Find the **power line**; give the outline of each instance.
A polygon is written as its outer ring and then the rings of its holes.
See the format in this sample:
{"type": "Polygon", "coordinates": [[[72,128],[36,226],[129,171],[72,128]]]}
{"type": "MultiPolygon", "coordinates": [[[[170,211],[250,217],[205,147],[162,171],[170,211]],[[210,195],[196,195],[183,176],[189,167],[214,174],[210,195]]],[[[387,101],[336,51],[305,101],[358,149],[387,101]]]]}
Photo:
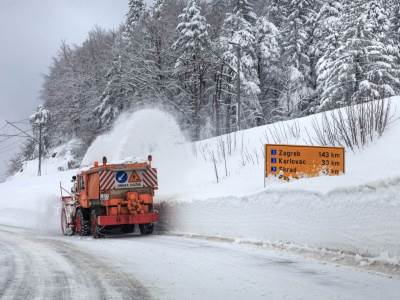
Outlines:
{"type": "Polygon", "coordinates": [[[10,138],[15,137],[26,137],[31,138],[28,136],[23,136],[19,134],[0,134],[0,137],[10,138]]]}
{"type": "Polygon", "coordinates": [[[20,128],[14,123],[10,122],[6,120],[6,123],[18,130],[20,132],[26,135],[24,136],[28,138],[29,138],[38,143],[39,147],[39,151],[38,170],[38,176],[41,176],[41,172],[42,154],[42,134],[43,124],[41,123],[39,123],[39,140],[26,131],[20,128]]]}
{"type": "Polygon", "coordinates": [[[24,130],[20,128],[13,123],[6,120],[7,124],[8,124],[16,129],[21,132],[25,134],[27,138],[30,138],[39,143],[39,140],[38,140],[30,134],[24,130]]]}
{"type": "Polygon", "coordinates": [[[9,121],[15,124],[29,124],[30,119],[28,118],[23,119],[14,121],[9,121]]]}

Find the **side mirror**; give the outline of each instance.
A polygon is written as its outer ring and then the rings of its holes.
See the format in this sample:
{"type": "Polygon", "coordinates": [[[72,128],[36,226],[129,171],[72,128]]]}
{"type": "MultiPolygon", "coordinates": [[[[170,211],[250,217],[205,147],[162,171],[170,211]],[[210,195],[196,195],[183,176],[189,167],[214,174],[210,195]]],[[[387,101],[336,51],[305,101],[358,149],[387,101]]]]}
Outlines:
{"type": "Polygon", "coordinates": [[[72,176],[72,181],[76,181],[77,177],[76,176],[72,176]]]}

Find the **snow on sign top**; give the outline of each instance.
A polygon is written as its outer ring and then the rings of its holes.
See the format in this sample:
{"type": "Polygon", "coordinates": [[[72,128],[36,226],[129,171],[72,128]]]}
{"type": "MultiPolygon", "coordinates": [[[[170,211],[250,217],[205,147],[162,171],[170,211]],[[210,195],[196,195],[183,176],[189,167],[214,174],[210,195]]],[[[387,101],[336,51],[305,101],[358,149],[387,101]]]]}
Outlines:
{"type": "Polygon", "coordinates": [[[294,145],[279,145],[267,144],[265,147],[265,177],[274,176],[287,180],[291,178],[313,177],[323,175],[339,175],[345,172],[345,151],[343,147],[302,146],[294,145]]]}

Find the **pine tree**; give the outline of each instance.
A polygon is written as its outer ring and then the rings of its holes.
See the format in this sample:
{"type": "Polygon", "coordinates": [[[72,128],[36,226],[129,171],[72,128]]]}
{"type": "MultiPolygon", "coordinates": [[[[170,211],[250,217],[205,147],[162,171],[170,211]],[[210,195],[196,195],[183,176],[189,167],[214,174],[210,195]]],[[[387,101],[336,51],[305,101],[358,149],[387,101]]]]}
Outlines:
{"type": "Polygon", "coordinates": [[[385,19],[383,10],[378,1],[371,1],[367,2],[359,1],[349,3],[346,9],[349,13],[341,20],[343,25],[339,48],[332,53],[329,60],[325,63],[324,70],[321,74],[321,80],[326,80],[326,88],[323,93],[320,109],[323,110],[342,106],[347,104],[360,103],[391,96],[398,90],[399,84],[398,76],[399,74],[399,67],[395,62],[394,56],[388,51],[386,34],[382,34],[382,30],[385,30],[386,25],[382,25],[382,20],[385,19]]]}
{"type": "Polygon", "coordinates": [[[285,26],[286,19],[289,13],[290,9],[290,5],[289,5],[291,0],[268,0],[270,1],[261,0],[261,1],[266,4],[262,12],[262,15],[266,17],[271,22],[281,31],[285,26]]]}
{"type": "Polygon", "coordinates": [[[400,44],[400,3],[395,3],[397,4],[393,5],[392,12],[390,20],[390,36],[392,40],[395,44],[400,44]]]}
{"type": "Polygon", "coordinates": [[[254,25],[255,24],[257,20],[257,16],[253,10],[253,5],[248,1],[250,0],[234,0],[235,4],[233,8],[233,13],[237,15],[241,15],[246,21],[252,25],[254,25]]]}
{"type": "Polygon", "coordinates": [[[310,0],[291,0],[288,4],[289,8],[282,35],[283,54],[286,64],[285,68],[287,72],[291,72],[290,76],[287,76],[286,85],[284,88],[284,95],[288,114],[294,114],[298,115],[307,114],[310,109],[315,98],[316,80],[315,69],[317,58],[315,57],[316,53],[315,45],[317,41],[315,36],[316,14],[317,5],[318,1],[310,0]]]}
{"type": "Polygon", "coordinates": [[[389,37],[390,22],[388,13],[380,0],[370,1],[364,4],[365,13],[361,16],[365,21],[365,29],[373,37],[365,51],[367,62],[364,67],[364,77],[359,86],[359,90],[353,96],[353,100],[357,103],[394,96],[399,90],[400,81],[399,76],[400,67],[393,52],[393,46],[389,37]]]}
{"type": "Polygon", "coordinates": [[[207,49],[210,45],[208,33],[208,25],[204,16],[201,15],[201,10],[197,0],[190,0],[179,16],[179,23],[177,27],[178,37],[172,48],[178,53],[179,57],[175,65],[175,76],[180,79],[180,83],[183,101],[182,105],[185,111],[189,112],[191,124],[189,124],[194,139],[198,140],[201,134],[200,130],[202,125],[201,111],[205,103],[206,72],[209,65],[207,49]]]}
{"type": "Polygon", "coordinates": [[[279,108],[278,100],[279,96],[278,89],[279,91],[279,80],[280,72],[278,67],[280,56],[279,32],[273,23],[269,22],[266,17],[263,16],[258,18],[255,28],[257,63],[257,69],[261,92],[259,96],[260,102],[263,109],[263,114],[267,122],[273,120],[275,114],[279,108]]]}
{"type": "Polygon", "coordinates": [[[95,114],[98,118],[98,122],[97,127],[103,130],[109,129],[116,117],[129,106],[129,97],[133,92],[132,88],[127,81],[126,74],[126,70],[124,67],[124,62],[127,59],[124,52],[126,48],[121,34],[120,33],[115,42],[113,49],[113,60],[112,65],[106,76],[107,83],[100,99],[100,103],[95,110],[95,114]]]}
{"type": "Polygon", "coordinates": [[[283,32],[283,51],[288,63],[294,66],[303,76],[305,80],[309,76],[310,68],[310,59],[307,54],[308,50],[307,47],[309,36],[309,19],[313,17],[312,15],[313,9],[311,0],[291,0],[291,11],[288,16],[286,21],[286,25],[283,32]]]}
{"type": "Polygon", "coordinates": [[[196,0],[190,0],[187,5],[183,10],[183,13],[179,15],[179,20],[180,22],[177,27],[178,37],[176,41],[172,47],[180,53],[180,57],[177,62],[179,66],[179,64],[183,63],[194,55],[198,57],[204,50],[209,44],[208,29],[209,26],[206,21],[205,17],[201,15],[201,10],[196,0]]]}
{"type": "Polygon", "coordinates": [[[338,38],[340,30],[340,18],[343,11],[343,6],[342,1],[338,0],[325,0],[318,14],[316,28],[316,37],[318,38],[317,47],[318,50],[321,55],[325,55],[326,51],[331,52],[332,48],[334,51],[338,46],[338,38]]]}
{"type": "Polygon", "coordinates": [[[145,9],[145,5],[143,0],[129,0],[129,10],[127,14],[127,17],[125,25],[125,33],[127,38],[132,37],[134,36],[136,27],[141,18],[144,14],[146,10],[145,9]]]}
{"type": "Polygon", "coordinates": [[[365,4],[366,8],[365,18],[367,19],[366,25],[370,32],[374,35],[376,39],[380,41],[384,41],[388,38],[388,34],[390,27],[390,16],[384,8],[380,0],[376,1],[371,1],[365,4]]]}
{"type": "MultiPolygon", "coordinates": [[[[242,126],[251,126],[263,124],[263,118],[261,106],[258,97],[260,93],[259,82],[257,71],[257,57],[255,48],[256,40],[254,33],[254,28],[251,23],[254,12],[251,11],[247,1],[237,1],[232,13],[228,13],[224,22],[220,39],[221,47],[224,51],[223,56],[224,61],[230,66],[229,71],[232,85],[236,82],[237,75],[237,47],[240,47],[241,53],[241,68],[240,77],[243,89],[242,106],[243,116],[237,116],[237,120],[241,120],[242,126]]],[[[232,93],[234,90],[234,86],[231,87],[232,93]]],[[[227,117],[231,118],[229,111],[227,117]]],[[[230,101],[230,97],[226,98],[230,101]]],[[[227,105],[231,105],[229,102],[227,105]]]]}
{"type": "Polygon", "coordinates": [[[343,6],[341,2],[337,0],[331,0],[324,3],[319,13],[317,25],[316,34],[318,41],[316,45],[317,50],[320,55],[316,66],[317,78],[317,93],[319,97],[326,88],[326,79],[324,76],[327,66],[329,66],[334,58],[333,52],[337,50],[339,46],[339,37],[342,26],[341,21],[341,15],[343,13],[343,6]]]}
{"type": "Polygon", "coordinates": [[[392,48],[388,50],[395,56],[396,60],[396,64],[400,65],[400,3],[396,2],[397,3],[391,3],[391,9],[389,10],[390,14],[389,33],[390,44],[392,48]]]}

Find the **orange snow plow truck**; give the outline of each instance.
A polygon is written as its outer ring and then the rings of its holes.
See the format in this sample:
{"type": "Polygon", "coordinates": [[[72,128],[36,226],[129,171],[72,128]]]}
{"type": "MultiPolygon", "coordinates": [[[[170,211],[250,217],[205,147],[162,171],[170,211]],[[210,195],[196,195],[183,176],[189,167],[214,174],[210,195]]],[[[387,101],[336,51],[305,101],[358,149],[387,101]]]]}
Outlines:
{"type": "Polygon", "coordinates": [[[103,236],[107,232],[119,231],[123,233],[133,233],[137,224],[142,235],[153,233],[154,224],[159,218],[158,212],[154,210],[153,203],[154,191],[158,189],[157,170],[151,166],[152,158],[149,154],[148,162],[119,164],[107,164],[107,160],[104,156],[102,166],[95,162],[94,166],[72,177],[73,186],[70,193],[60,185],[62,202],[61,219],[61,228],[64,235],[75,235],[86,236],[92,234],[95,238],[103,236]],[[64,197],[63,192],[69,194],[64,197]]]}

